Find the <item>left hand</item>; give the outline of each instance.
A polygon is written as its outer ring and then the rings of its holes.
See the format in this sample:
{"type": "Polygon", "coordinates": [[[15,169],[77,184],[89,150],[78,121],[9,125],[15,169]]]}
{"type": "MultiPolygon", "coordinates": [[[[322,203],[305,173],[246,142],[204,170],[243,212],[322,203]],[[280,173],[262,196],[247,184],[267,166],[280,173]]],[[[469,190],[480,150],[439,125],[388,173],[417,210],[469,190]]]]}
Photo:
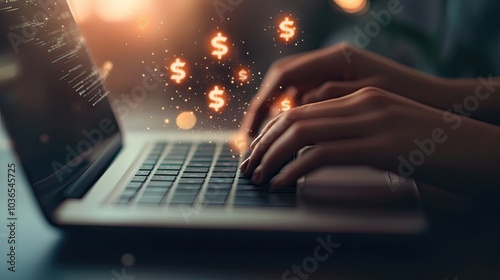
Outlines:
{"type": "Polygon", "coordinates": [[[293,184],[302,176],[324,166],[331,165],[367,165],[383,170],[393,171],[407,177],[415,174],[402,174],[407,168],[401,168],[401,161],[418,162],[418,166],[410,166],[417,170],[453,170],[457,172],[469,171],[488,176],[497,176],[495,168],[500,160],[500,129],[495,126],[439,110],[378,88],[368,87],[344,97],[307,105],[290,110],[272,120],[264,129],[262,133],[251,145],[252,151],[251,156],[240,166],[244,175],[252,178],[255,183],[265,183],[272,179],[272,187],[276,188],[293,184]],[[316,146],[312,151],[299,158],[292,164],[286,162],[294,153],[307,146],[316,146]],[[411,154],[418,154],[424,157],[412,159],[411,154]],[[483,136],[478,142],[477,135],[483,136]]]}

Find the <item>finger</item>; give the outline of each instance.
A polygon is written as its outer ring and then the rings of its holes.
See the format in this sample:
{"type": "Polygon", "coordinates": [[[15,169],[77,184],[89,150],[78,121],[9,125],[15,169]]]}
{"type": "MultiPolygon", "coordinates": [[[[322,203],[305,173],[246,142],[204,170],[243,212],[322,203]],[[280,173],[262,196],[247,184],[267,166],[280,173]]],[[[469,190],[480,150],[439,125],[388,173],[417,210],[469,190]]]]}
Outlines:
{"type": "Polygon", "coordinates": [[[355,81],[333,81],[324,83],[321,87],[311,90],[301,96],[301,103],[304,104],[314,103],[345,96],[355,92],[363,88],[375,84],[374,79],[369,78],[355,81]]]}
{"type": "Polygon", "coordinates": [[[327,101],[320,103],[307,105],[292,109],[292,110],[284,113],[270,122],[265,128],[262,134],[257,137],[252,144],[252,152],[249,158],[249,161],[242,170],[245,176],[251,176],[257,166],[259,165],[262,158],[269,148],[279,136],[280,136],[295,122],[309,119],[322,118],[342,117],[351,116],[355,114],[359,114],[358,110],[352,109],[349,105],[351,97],[346,97],[341,99],[327,101]]]}
{"type": "Polygon", "coordinates": [[[259,165],[255,170],[254,175],[254,179],[256,183],[262,183],[266,182],[276,174],[286,162],[286,159],[305,146],[310,146],[329,141],[351,139],[364,138],[373,133],[374,127],[373,114],[367,114],[354,117],[331,119],[332,118],[312,119],[297,122],[273,143],[263,157],[259,165]]]}
{"type": "MultiPolygon", "coordinates": [[[[373,108],[361,103],[362,99],[367,97],[369,91],[373,91],[373,90],[364,88],[354,93],[333,100],[329,100],[312,104],[305,105],[295,108],[290,111],[284,113],[270,121],[263,130],[263,132],[251,143],[251,149],[254,149],[262,139],[275,125],[279,121],[296,121],[305,119],[327,117],[327,116],[336,117],[349,116],[366,112],[370,112],[373,108]]],[[[277,135],[282,134],[287,127],[282,127],[282,130],[276,132],[277,135]]],[[[268,143],[270,143],[275,140],[270,139],[268,143]]]]}
{"type": "Polygon", "coordinates": [[[273,66],[266,77],[263,84],[256,97],[252,102],[248,113],[244,121],[244,126],[252,137],[256,135],[265,118],[267,117],[274,97],[279,97],[283,94],[283,90],[291,86],[302,86],[309,84],[319,85],[328,80],[347,80],[349,69],[348,64],[345,58],[345,45],[339,45],[332,48],[325,49],[298,56],[277,66],[273,66]]]}
{"type": "Polygon", "coordinates": [[[377,140],[370,138],[354,139],[343,141],[336,141],[327,143],[323,143],[311,149],[303,154],[293,162],[284,167],[280,173],[271,180],[271,190],[275,190],[287,186],[295,184],[299,178],[322,167],[332,165],[372,165],[371,161],[381,154],[374,152],[380,149],[377,145],[377,140]]]}

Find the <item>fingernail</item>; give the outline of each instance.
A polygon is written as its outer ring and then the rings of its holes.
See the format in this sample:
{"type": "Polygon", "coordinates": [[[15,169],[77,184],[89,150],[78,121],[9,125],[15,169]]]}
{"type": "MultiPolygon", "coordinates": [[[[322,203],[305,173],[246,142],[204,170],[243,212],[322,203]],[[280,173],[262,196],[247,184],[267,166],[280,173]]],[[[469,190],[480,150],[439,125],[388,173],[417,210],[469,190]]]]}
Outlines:
{"type": "Polygon", "coordinates": [[[251,143],[250,148],[251,149],[253,150],[262,137],[262,135],[260,135],[251,143]]]}
{"type": "Polygon", "coordinates": [[[241,172],[245,172],[248,166],[249,162],[249,158],[247,158],[240,166],[240,170],[241,172]]]}
{"type": "Polygon", "coordinates": [[[271,180],[271,185],[270,190],[271,192],[283,187],[285,182],[285,181],[283,177],[284,176],[278,175],[271,180]]]}
{"type": "Polygon", "coordinates": [[[254,172],[252,177],[252,181],[257,184],[261,184],[262,176],[262,170],[259,166],[254,172]]]}

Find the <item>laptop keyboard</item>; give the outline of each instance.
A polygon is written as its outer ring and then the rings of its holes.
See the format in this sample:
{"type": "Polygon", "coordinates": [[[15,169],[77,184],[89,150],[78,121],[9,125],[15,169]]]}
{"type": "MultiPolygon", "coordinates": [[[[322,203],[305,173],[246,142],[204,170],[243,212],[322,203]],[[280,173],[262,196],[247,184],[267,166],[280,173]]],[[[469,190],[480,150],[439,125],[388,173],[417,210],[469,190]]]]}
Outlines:
{"type": "Polygon", "coordinates": [[[285,188],[276,193],[269,193],[267,187],[254,185],[250,180],[245,178],[239,173],[240,155],[234,151],[229,143],[212,143],[208,142],[196,143],[171,143],[161,142],[155,144],[147,157],[137,171],[134,176],[114,202],[119,205],[178,206],[188,206],[201,205],[211,207],[296,207],[296,201],[295,188],[285,188]]]}

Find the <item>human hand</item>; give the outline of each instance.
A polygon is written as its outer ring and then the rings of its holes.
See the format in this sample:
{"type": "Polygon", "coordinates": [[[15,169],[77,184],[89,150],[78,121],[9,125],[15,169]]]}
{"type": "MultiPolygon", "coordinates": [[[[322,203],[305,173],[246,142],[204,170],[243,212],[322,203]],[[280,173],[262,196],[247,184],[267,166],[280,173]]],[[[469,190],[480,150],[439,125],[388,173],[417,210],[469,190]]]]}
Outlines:
{"type": "Polygon", "coordinates": [[[424,177],[430,173],[442,170],[450,170],[456,173],[467,172],[498,181],[496,166],[500,160],[500,129],[495,126],[436,109],[378,88],[368,87],[340,98],[302,106],[286,112],[272,120],[264,129],[262,133],[251,145],[252,154],[241,166],[243,174],[249,177],[253,175],[252,180],[257,183],[265,183],[272,179],[272,187],[277,188],[292,184],[300,177],[324,166],[331,165],[366,165],[412,177],[424,177]],[[298,159],[292,164],[287,164],[287,159],[305,146],[316,146],[313,150],[298,159]],[[407,163],[413,164],[414,172],[407,173],[407,163]]]}
{"type": "Polygon", "coordinates": [[[397,92],[407,97],[438,108],[444,103],[442,97],[436,96],[435,92],[440,79],[427,75],[370,52],[356,48],[347,44],[340,44],[332,47],[308,53],[282,58],[273,64],[263,81],[263,85],[253,101],[242,125],[240,133],[254,137],[267,117],[275,99],[280,98],[288,88],[293,93],[295,100],[298,104],[304,104],[322,101],[346,95],[368,86],[375,86],[393,92],[397,92]]]}

